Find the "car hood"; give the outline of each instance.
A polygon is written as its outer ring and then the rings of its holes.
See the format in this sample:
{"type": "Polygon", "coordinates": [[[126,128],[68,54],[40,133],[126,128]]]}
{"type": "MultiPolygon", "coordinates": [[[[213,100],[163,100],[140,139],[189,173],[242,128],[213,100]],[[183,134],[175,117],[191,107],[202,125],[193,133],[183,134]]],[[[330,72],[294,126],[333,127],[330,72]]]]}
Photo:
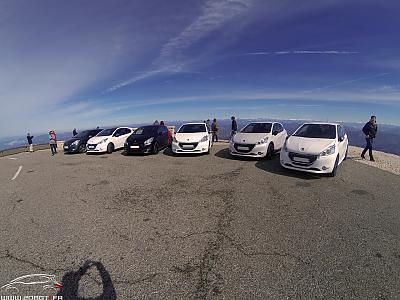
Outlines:
{"type": "Polygon", "coordinates": [[[286,148],[290,151],[299,153],[318,154],[325,150],[327,148],[335,142],[335,139],[326,139],[308,138],[292,136],[287,139],[286,144],[286,148]]]}
{"type": "Polygon", "coordinates": [[[247,133],[237,132],[232,140],[236,143],[251,144],[255,144],[260,141],[260,140],[271,136],[271,134],[267,133],[247,133]]]}
{"type": "Polygon", "coordinates": [[[177,133],[176,132],[175,137],[178,142],[186,143],[190,143],[199,142],[203,137],[207,135],[208,137],[208,133],[204,132],[199,132],[197,133],[177,133]]]}
{"type": "Polygon", "coordinates": [[[104,139],[112,137],[110,136],[96,136],[91,138],[90,138],[87,143],[90,144],[97,144],[104,139]]]}
{"type": "Polygon", "coordinates": [[[135,142],[140,143],[145,141],[151,138],[151,137],[155,137],[152,135],[135,135],[133,134],[127,138],[127,142],[129,143],[133,143],[135,142]]]}
{"type": "Polygon", "coordinates": [[[78,138],[72,138],[67,140],[64,142],[64,143],[65,146],[69,146],[74,142],[77,140],[82,140],[78,138]]]}

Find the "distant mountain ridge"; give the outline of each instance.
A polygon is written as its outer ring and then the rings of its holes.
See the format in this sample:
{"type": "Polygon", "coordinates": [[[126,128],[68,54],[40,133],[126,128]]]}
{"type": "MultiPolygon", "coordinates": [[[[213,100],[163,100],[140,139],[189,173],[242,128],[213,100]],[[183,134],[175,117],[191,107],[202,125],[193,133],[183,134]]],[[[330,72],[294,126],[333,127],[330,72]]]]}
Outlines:
{"type": "MultiPolygon", "coordinates": [[[[377,150],[398,155],[400,155],[400,126],[383,124],[378,124],[378,132],[377,137],[374,142],[374,148],[377,150]]],[[[365,139],[361,130],[364,124],[362,123],[338,122],[344,126],[349,138],[350,144],[354,146],[364,147],[365,143],[365,139]]],[[[314,121],[298,120],[285,120],[263,119],[258,118],[256,119],[237,119],[238,128],[243,128],[248,122],[263,121],[276,121],[281,122],[290,135],[301,125],[301,124],[314,121]]],[[[15,136],[17,137],[12,137],[0,139],[0,150],[21,146],[26,144],[26,136],[15,136]]],[[[228,139],[230,134],[231,119],[221,119],[217,121],[220,129],[219,136],[222,139],[228,139]]],[[[36,144],[48,142],[48,134],[35,135],[34,142],[36,144]]],[[[165,125],[169,125],[178,127],[184,123],[191,122],[202,122],[203,120],[193,120],[189,121],[167,121],[165,125]]],[[[65,140],[72,137],[72,132],[59,132],[57,135],[58,140],[65,140]]],[[[149,124],[142,124],[134,124],[122,125],[124,126],[137,127],[149,124]]],[[[114,127],[112,126],[106,126],[104,128],[114,127]]]]}

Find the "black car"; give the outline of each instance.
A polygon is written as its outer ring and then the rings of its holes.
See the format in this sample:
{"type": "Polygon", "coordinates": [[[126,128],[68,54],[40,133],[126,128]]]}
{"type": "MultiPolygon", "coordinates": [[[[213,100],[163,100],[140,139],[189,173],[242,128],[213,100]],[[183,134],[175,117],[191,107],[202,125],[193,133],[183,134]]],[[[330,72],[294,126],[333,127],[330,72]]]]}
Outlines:
{"type": "Polygon", "coordinates": [[[134,133],[128,137],[124,145],[124,149],[126,154],[137,153],[148,153],[157,154],[159,150],[161,150],[167,147],[169,143],[168,130],[167,126],[159,125],[150,125],[141,127],[134,131],[134,133]]]}
{"type": "Polygon", "coordinates": [[[70,139],[64,142],[64,153],[82,153],[86,151],[86,144],[89,139],[94,136],[98,134],[103,129],[95,129],[91,130],[86,130],[79,133],[70,139]]]}

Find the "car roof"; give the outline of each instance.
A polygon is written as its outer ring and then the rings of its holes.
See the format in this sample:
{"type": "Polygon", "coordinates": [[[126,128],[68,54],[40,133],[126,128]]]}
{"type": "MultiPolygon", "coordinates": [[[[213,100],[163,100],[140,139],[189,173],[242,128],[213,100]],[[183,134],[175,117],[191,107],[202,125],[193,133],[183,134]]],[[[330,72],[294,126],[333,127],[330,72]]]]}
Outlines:
{"type": "Polygon", "coordinates": [[[205,123],[201,122],[192,122],[188,123],[185,123],[180,126],[187,125],[207,125],[205,123]]]}
{"type": "Polygon", "coordinates": [[[303,123],[303,125],[308,124],[323,125],[331,125],[336,126],[341,124],[336,123],[324,122],[306,122],[308,123],[303,123]]]}

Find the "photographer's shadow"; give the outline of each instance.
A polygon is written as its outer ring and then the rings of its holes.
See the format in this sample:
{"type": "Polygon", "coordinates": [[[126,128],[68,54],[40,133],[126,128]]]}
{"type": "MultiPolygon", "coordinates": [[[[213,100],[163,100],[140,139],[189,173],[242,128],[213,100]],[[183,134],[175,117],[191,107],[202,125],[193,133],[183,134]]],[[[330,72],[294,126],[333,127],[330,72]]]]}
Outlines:
{"type": "Polygon", "coordinates": [[[63,299],[91,300],[112,300],[117,298],[115,290],[109,274],[101,262],[87,261],[80,267],[78,271],[71,271],[65,274],[62,279],[62,288],[57,295],[63,297],[63,299]],[[85,298],[79,296],[79,283],[83,275],[84,275],[93,267],[97,268],[98,271],[101,278],[102,289],[102,293],[95,297],[85,298]]]}

